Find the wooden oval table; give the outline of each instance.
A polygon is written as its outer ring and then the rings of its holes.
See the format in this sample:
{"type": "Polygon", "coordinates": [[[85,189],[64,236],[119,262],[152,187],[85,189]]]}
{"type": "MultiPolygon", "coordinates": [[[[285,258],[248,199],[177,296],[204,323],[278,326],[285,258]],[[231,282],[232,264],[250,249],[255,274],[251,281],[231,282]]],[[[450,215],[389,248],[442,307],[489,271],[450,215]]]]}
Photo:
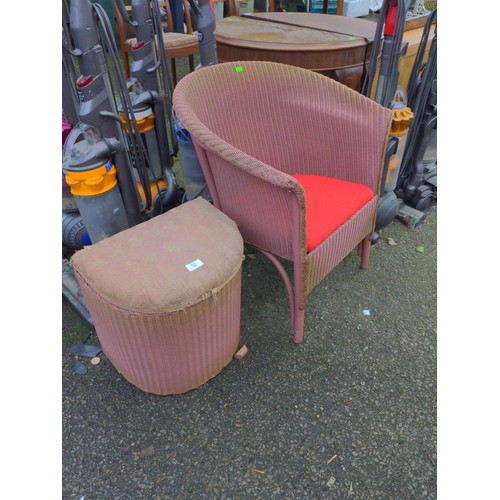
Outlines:
{"type": "Polygon", "coordinates": [[[369,59],[376,28],[376,23],[355,18],[322,14],[302,13],[278,13],[272,12],[225,18],[217,22],[216,37],[219,62],[246,60],[259,60],[279,62],[309,69],[329,76],[358,91],[365,64],[369,59]]]}

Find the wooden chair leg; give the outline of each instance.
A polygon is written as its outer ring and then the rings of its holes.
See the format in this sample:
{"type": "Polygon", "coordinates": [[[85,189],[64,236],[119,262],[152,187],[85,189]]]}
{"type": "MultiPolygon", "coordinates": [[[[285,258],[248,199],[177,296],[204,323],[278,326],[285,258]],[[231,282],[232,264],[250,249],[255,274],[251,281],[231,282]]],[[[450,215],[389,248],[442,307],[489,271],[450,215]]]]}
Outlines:
{"type": "Polygon", "coordinates": [[[369,264],[369,260],[371,247],[371,242],[372,236],[371,234],[364,238],[360,244],[361,248],[361,261],[360,265],[361,269],[367,269],[369,264]]]}
{"type": "Polygon", "coordinates": [[[193,55],[190,55],[189,58],[189,64],[190,72],[194,72],[195,69],[194,64],[194,59],[193,55]]]}
{"type": "Polygon", "coordinates": [[[129,79],[130,77],[130,65],[128,53],[127,51],[123,50],[122,53],[123,66],[126,79],[129,79]]]}
{"type": "Polygon", "coordinates": [[[174,89],[177,84],[177,83],[176,64],[175,59],[171,59],[172,78],[174,89]]]}

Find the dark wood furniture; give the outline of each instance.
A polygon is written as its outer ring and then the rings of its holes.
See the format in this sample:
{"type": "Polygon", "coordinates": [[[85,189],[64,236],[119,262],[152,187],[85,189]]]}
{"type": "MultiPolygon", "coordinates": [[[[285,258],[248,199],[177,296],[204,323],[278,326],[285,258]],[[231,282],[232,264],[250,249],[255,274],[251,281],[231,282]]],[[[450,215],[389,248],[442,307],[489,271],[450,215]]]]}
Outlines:
{"type": "Polygon", "coordinates": [[[366,38],[369,42],[373,42],[376,29],[376,22],[368,20],[338,15],[331,15],[327,14],[292,12],[288,13],[276,12],[270,12],[268,13],[254,13],[245,17],[313,29],[352,36],[366,38]]]}
{"type": "Polygon", "coordinates": [[[222,19],[218,21],[216,31],[218,58],[220,62],[243,60],[259,60],[279,62],[309,69],[329,76],[358,91],[365,62],[369,60],[376,27],[374,22],[353,18],[322,14],[300,13],[285,13],[269,12],[222,19]]]}

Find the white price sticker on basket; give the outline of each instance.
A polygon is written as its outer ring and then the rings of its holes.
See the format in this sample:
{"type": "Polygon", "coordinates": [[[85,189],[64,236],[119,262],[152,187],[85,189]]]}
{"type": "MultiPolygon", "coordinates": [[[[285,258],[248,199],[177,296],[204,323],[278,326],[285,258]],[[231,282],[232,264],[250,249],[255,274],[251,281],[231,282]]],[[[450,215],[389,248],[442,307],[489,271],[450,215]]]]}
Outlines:
{"type": "Polygon", "coordinates": [[[190,263],[185,266],[190,272],[195,270],[204,265],[204,263],[199,259],[196,260],[190,263]]]}

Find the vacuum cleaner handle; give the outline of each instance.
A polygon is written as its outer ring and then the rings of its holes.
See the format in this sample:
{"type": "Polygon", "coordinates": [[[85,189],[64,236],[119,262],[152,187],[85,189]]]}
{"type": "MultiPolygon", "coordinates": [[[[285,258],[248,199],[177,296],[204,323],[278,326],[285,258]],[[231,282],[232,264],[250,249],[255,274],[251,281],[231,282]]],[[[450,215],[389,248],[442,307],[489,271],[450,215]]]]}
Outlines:
{"type": "Polygon", "coordinates": [[[393,155],[397,152],[399,144],[399,138],[392,136],[389,140],[387,145],[386,150],[381,183],[380,192],[381,196],[384,193],[386,181],[390,160],[393,155]]]}

